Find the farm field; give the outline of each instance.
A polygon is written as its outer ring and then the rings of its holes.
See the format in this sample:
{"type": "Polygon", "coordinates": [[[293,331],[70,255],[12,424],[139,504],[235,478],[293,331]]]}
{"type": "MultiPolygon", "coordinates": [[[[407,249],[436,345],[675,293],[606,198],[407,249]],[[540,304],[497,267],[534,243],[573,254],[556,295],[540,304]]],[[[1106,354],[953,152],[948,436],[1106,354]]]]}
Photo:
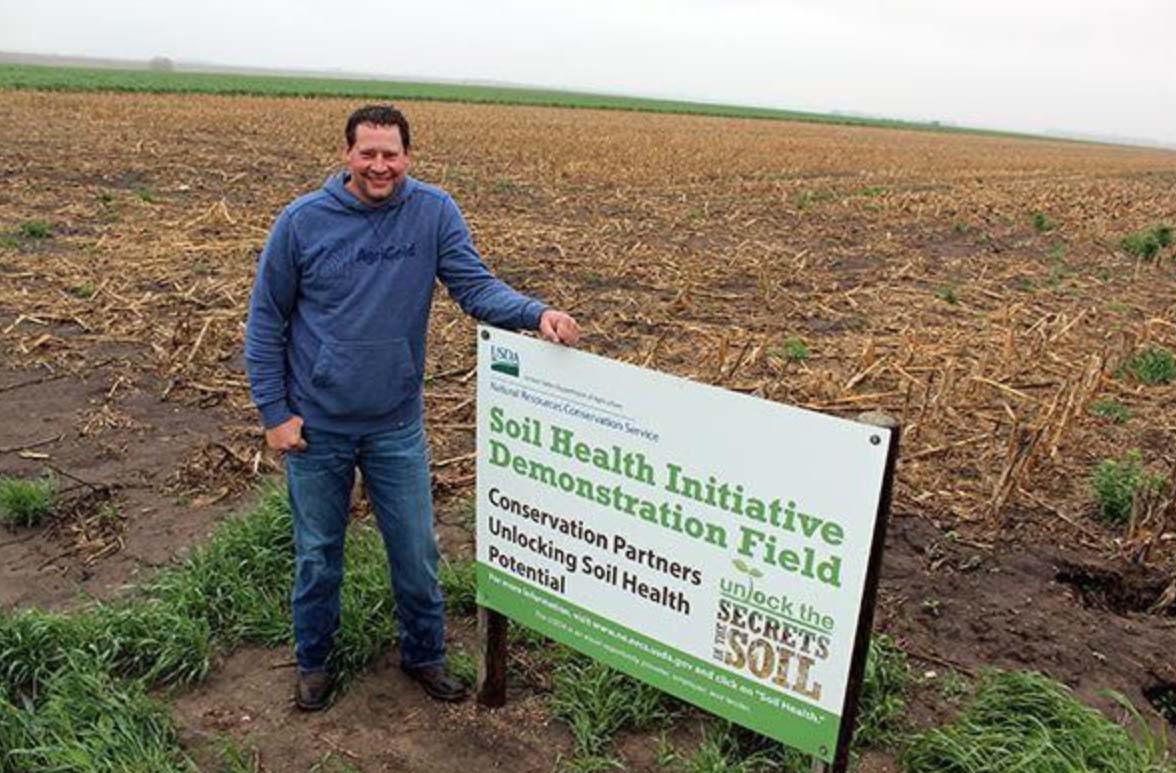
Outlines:
{"type": "MultiPolygon", "coordinates": [[[[875,686],[902,683],[904,707],[863,748],[860,771],[943,770],[912,735],[968,710],[989,668],[1041,671],[1117,721],[1131,715],[1104,690],[1118,691],[1157,732],[1176,719],[1176,422],[1176,258],[1169,228],[1176,223],[1176,152],[976,135],[638,112],[403,101],[413,127],[415,175],[455,194],[491,267],[517,287],[573,312],[585,326],[585,350],[735,390],[842,416],[880,409],[901,418],[904,433],[875,627],[889,639],[875,686]]],[[[257,504],[257,487],[281,468],[263,449],[243,370],[242,331],[256,257],[281,206],[319,184],[338,164],[341,125],[356,99],[19,91],[0,92],[0,475],[34,479],[48,471],[60,493],[46,524],[0,532],[0,650],[11,659],[25,633],[81,621],[95,598],[130,617],[178,599],[190,578],[157,581],[195,551],[199,567],[269,566],[221,588],[226,611],[182,606],[209,627],[150,668],[116,652],[111,661],[130,674],[150,673],[151,695],[170,704],[179,746],[204,769],[335,770],[605,769],[610,759],[631,770],[753,770],[779,760],[741,736],[518,634],[509,708],[496,713],[428,704],[395,669],[385,610],[354,628],[347,689],[329,713],[305,718],[290,707],[291,660],[280,618],[266,612],[284,593],[280,495],[257,504]],[[269,553],[223,534],[228,514],[246,512],[269,553]],[[608,713],[609,694],[645,710],[608,713]]],[[[426,397],[455,650],[467,668],[473,640],[467,565],[472,552],[474,326],[440,290],[432,321],[426,397]]],[[[7,667],[0,703],[48,677],[7,667]]],[[[353,615],[380,603],[378,566],[355,591],[353,615]]],[[[355,562],[371,568],[359,506],[355,562]]]]}
{"type": "Polygon", "coordinates": [[[103,68],[0,63],[0,90],[75,91],[218,94],[271,96],[340,97],[393,100],[434,100],[457,102],[583,108],[787,120],[834,124],[899,127],[918,130],[972,132],[1012,136],[1016,134],[941,125],[936,123],[754,107],[500,85],[408,81],[218,72],[103,68]]]}

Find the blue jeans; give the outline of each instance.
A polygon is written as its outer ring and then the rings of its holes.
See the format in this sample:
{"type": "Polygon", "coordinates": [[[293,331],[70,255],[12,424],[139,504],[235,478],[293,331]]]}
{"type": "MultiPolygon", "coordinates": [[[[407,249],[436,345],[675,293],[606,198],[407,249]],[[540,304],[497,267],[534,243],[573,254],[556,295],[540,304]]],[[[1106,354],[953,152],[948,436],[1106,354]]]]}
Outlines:
{"type": "Polygon", "coordinates": [[[438,552],[434,533],[429,460],[423,423],[419,420],[403,428],[367,435],[351,436],[303,427],[306,451],[286,454],[287,481],[293,516],[296,557],[292,600],[297,662],[303,672],[324,671],[339,624],[344,541],[356,465],[361,470],[385,545],[397,608],[402,664],[409,668],[444,664],[444,603],[437,576],[438,552]]]}

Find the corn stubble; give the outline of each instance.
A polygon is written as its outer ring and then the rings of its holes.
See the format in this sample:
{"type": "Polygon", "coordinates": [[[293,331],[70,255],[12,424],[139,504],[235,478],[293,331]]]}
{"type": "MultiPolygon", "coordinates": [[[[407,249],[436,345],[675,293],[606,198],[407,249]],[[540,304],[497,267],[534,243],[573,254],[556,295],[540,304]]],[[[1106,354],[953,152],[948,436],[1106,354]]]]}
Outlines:
{"type": "MultiPolygon", "coordinates": [[[[1146,263],[1118,247],[1126,235],[1164,222],[1163,200],[1176,174],[1172,153],[1069,143],[699,117],[494,106],[404,103],[417,128],[415,174],[456,194],[492,267],[521,288],[574,311],[587,325],[589,350],[748,393],[837,414],[880,408],[901,417],[906,428],[896,504],[984,529],[1036,511],[1060,531],[1093,511],[1084,468],[1122,445],[1121,433],[1088,413],[1094,400],[1130,396],[1140,421],[1161,429],[1172,383],[1140,392],[1114,374],[1144,347],[1176,348],[1176,328],[1168,294],[1174,263],[1166,256],[1146,263]],[[1048,212],[1054,228],[1043,235],[1029,222],[1029,212],[1048,212]],[[775,356],[798,339],[806,345],[806,357],[775,356]],[[954,304],[935,297],[942,287],[952,287],[954,304]]],[[[229,441],[199,450],[173,480],[178,494],[198,499],[219,497],[276,468],[256,452],[254,420],[240,363],[244,313],[256,259],[271,221],[285,202],[318,185],[335,163],[338,126],[352,102],[205,96],[12,93],[6,96],[14,119],[0,129],[0,158],[12,171],[0,221],[54,223],[53,249],[24,246],[3,256],[14,270],[0,287],[0,303],[19,316],[0,330],[0,348],[21,362],[83,371],[105,343],[136,342],[144,348],[132,365],[163,379],[165,399],[230,409],[229,441]],[[58,196],[56,158],[81,159],[68,203],[58,196]],[[80,336],[46,330],[46,319],[72,327],[80,336]],[[41,140],[35,148],[18,140],[34,130],[41,140]]],[[[434,314],[426,391],[440,492],[466,494],[473,479],[472,323],[445,300],[434,314]]]]}
{"type": "MultiPolygon", "coordinates": [[[[1099,522],[1089,482],[1093,462],[1133,446],[1142,426],[1159,438],[1143,454],[1172,446],[1167,413],[1176,385],[1118,376],[1140,351],[1176,350],[1170,245],[1141,260],[1131,234],[1154,233],[1162,243],[1176,164],[1173,153],[1056,142],[712,118],[405,102],[414,126],[415,174],[456,194],[493,269],[520,288],[573,311],[586,325],[585,348],[600,354],[770,399],[841,415],[883,409],[905,425],[894,510],[929,514],[968,536],[1027,529],[1171,566],[1176,556],[1170,505],[1125,539],[1118,525],[1099,522]],[[1091,412],[1110,401],[1131,406],[1130,420],[1117,425],[1091,412]],[[1027,214],[1049,213],[1048,234],[1027,214]]],[[[128,385],[161,381],[165,400],[223,410],[226,441],[201,447],[170,480],[176,495],[204,503],[250,487],[276,466],[258,451],[256,424],[241,366],[242,326],[257,255],[276,212],[336,166],[339,127],[353,100],[193,96],[9,93],[0,138],[0,165],[9,170],[0,216],[7,230],[0,244],[0,305],[15,316],[0,329],[0,352],[17,363],[87,374],[115,345],[139,347],[122,365],[128,385]],[[29,221],[52,224],[47,238],[33,238],[12,229],[29,221]]],[[[56,695],[98,692],[68,677],[130,679],[125,704],[139,706],[135,685],[183,684],[201,679],[216,652],[246,642],[288,642],[289,534],[280,503],[270,498],[259,517],[233,527],[177,573],[166,573],[136,600],[64,615],[30,612],[0,615],[4,733],[26,733],[30,707],[47,707],[56,695]],[[81,651],[92,665],[66,668],[81,651]]],[[[438,494],[468,496],[473,484],[473,325],[450,301],[438,300],[431,330],[426,392],[438,494]]],[[[338,666],[351,675],[392,632],[386,586],[371,536],[353,540],[338,666]]],[[[1088,760],[1153,764],[1122,749],[1113,731],[1075,714],[1028,677],[995,693],[1023,708],[1010,721],[1061,716],[1094,745],[1088,760]]],[[[941,743],[926,739],[911,756],[913,770],[1000,770],[970,758],[958,764],[938,749],[969,739],[999,739],[984,708],[941,743]]],[[[584,719],[570,702],[565,709],[588,768],[611,761],[607,693],[597,718],[584,719]]],[[[446,574],[451,597],[472,604],[472,574],[463,566],[446,574]]],[[[567,682],[612,685],[610,675],[586,671],[567,682]]],[[[1140,769],[1089,767],[1028,767],[1026,771],[1140,769]]],[[[154,728],[151,711],[135,709],[136,723],[154,728]]],[[[708,749],[730,748],[729,734],[718,733],[708,749]]],[[[665,707],[637,700],[642,717],[665,707]]],[[[94,434],[115,419],[95,413],[94,434]]]]}

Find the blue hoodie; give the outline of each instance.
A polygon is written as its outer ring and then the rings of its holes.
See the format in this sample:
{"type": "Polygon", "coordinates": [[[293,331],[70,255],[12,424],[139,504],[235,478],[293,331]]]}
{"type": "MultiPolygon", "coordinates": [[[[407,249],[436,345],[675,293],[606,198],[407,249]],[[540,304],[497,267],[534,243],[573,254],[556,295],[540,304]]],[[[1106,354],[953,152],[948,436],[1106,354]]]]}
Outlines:
{"type": "Polygon", "coordinates": [[[293,201],[279,216],[262,253],[252,294],[245,338],[246,362],[254,400],[267,430],[299,414],[309,427],[347,434],[362,434],[399,427],[421,416],[426,333],[435,283],[439,278],[464,311],[487,323],[511,329],[536,329],[545,305],[520,294],[492,275],[474,248],[465,222],[453,199],[440,189],[407,177],[388,201],[369,207],[345,188],[346,171],[329,178],[323,188],[293,201]]]}

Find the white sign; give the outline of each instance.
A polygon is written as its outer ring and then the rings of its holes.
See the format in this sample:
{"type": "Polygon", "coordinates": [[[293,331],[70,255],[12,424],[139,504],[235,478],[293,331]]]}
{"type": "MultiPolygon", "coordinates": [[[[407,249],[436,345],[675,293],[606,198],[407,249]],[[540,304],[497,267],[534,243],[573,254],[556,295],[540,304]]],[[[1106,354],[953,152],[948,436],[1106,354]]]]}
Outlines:
{"type": "Polygon", "coordinates": [[[477,549],[479,602],[692,703],[829,761],[837,744],[889,444],[889,431],[722,390],[491,328],[479,328],[477,414],[477,549]]]}

